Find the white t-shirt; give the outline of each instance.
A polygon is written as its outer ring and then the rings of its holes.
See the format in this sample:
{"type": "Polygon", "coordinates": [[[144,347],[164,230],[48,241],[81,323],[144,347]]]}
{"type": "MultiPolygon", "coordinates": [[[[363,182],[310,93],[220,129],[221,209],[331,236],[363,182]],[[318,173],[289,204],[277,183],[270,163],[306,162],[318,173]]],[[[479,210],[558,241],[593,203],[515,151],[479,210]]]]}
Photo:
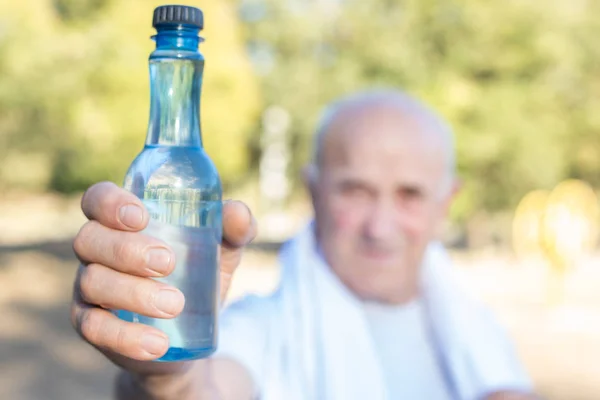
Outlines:
{"type": "Polygon", "coordinates": [[[451,399],[444,377],[443,370],[435,351],[427,324],[425,312],[422,302],[417,299],[407,304],[394,306],[371,302],[364,304],[364,311],[373,340],[374,347],[380,361],[386,385],[391,399],[412,399],[447,400],[451,399]]]}
{"type": "MultiPolygon", "coordinates": [[[[443,373],[427,328],[422,301],[414,301],[404,306],[390,306],[374,303],[364,303],[364,311],[372,335],[375,350],[380,360],[390,399],[408,399],[451,400],[443,373]]],[[[268,337],[269,311],[270,302],[266,298],[249,297],[231,305],[220,318],[219,349],[216,355],[234,359],[246,368],[252,377],[260,393],[266,378],[271,372],[267,370],[265,359],[267,341],[278,339],[268,337]]]]}

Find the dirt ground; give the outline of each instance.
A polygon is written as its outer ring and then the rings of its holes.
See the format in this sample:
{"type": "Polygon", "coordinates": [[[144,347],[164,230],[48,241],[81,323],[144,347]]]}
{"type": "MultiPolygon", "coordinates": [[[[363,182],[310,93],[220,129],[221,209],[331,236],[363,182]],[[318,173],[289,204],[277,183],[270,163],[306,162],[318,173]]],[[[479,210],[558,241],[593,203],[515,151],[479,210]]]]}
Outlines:
{"type": "MultiPolygon", "coordinates": [[[[78,338],[71,328],[68,317],[68,306],[76,263],[71,251],[71,239],[83,220],[75,201],[46,197],[27,201],[11,199],[0,202],[0,314],[4,316],[0,320],[0,399],[29,400],[106,400],[111,398],[112,380],[116,370],[97,353],[78,338]]],[[[519,263],[509,255],[491,252],[453,253],[459,276],[465,287],[491,306],[514,338],[520,355],[541,394],[549,400],[596,400],[600,397],[600,257],[589,258],[565,279],[562,297],[551,305],[546,301],[547,274],[541,265],[519,263]]],[[[273,252],[256,248],[248,252],[234,282],[231,295],[233,299],[247,291],[265,292],[275,285],[278,275],[273,252]]]]}

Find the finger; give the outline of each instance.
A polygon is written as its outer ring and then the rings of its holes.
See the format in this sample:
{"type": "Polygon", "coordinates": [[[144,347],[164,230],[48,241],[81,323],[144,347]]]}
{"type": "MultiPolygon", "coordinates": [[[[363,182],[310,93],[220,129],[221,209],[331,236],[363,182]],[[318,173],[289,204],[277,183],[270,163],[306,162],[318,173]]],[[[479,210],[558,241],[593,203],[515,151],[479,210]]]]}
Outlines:
{"type": "Polygon", "coordinates": [[[224,204],[223,213],[223,245],[221,250],[220,265],[220,295],[221,301],[225,300],[234,273],[240,263],[244,246],[251,242],[256,235],[257,229],[256,221],[248,207],[244,203],[237,201],[229,201],[224,204]]]}
{"type": "Polygon", "coordinates": [[[165,354],[169,347],[168,338],[164,333],[147,325],[132,323],[121,320],[107,310],[86,305],[80,302],[74,302],[72,308],[72,321],[77,332],[87,341],[98,348],[128,357],[132,359],[145,361],[155,359],[165,354]]]}
{"type": "Polygon", "coordinates": [[[150,317],[159,318],[172,318],[178,315],[183,309],[185,302],[183,294],[175,288],[151,279],[138,277],[119,272],[98,264],[91,264],[82,268],[79,277],[79,286],[80,298],[86,303],[100,306],[104,308],[125,310],[150,317]]]}
{"type": "Polygon", "coordinates": [[[88,219],[97,221],[103,225],[119,230],[136,231],[143,229],[148,223],[149,216],[142,203],[133,193],[119,187],[111,182],[101,182],[90,187],[85,193],[82,198],[82,210],[88,219]]]}
{"type": "Polygon", "coordinates": [[[223,212],[223,243],[225,247],[234,249],[247,245],[255,238],[257,231],[256,221],[247,205],[239,201],[228,201],[224,203],[223,212]]]}
{"type": "Polygon", "coordinates": [[[74,241],[73,246],[75,253],[83,263],[98,263],[128,274],[150,277],[167,276],[175,267],[175,256],[171,249],[163,242],[156,238],[138,233],[113,230],[95,221],[88,221],[81,229],[74,241]]]}
{"type": "Polygon", "coordinates": [[[233,274],[241,260],[243,247],[252,241],[256,235],[256,222],[249,208],[243,202],[237,201],[229,201],[224,204],[223,211],[223,245],[221,253],[221,261],[220,265],[221,279],[221,295],[225,296],[233,274]]]}

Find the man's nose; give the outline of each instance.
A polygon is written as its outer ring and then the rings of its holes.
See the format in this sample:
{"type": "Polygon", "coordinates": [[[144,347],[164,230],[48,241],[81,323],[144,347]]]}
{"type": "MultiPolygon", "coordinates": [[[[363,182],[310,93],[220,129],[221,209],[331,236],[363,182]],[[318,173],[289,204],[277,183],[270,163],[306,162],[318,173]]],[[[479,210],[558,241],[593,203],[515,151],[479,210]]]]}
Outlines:
{"type": "Polygon", "coordinates": [[[370,213],[367,218],[365,226],[365,233],[368,239],[375,241],[384,241],[394,235],[397,216],[395,215],[395,211],[391,203],[384,201],[377,201],[373,206],[370,213]]]}

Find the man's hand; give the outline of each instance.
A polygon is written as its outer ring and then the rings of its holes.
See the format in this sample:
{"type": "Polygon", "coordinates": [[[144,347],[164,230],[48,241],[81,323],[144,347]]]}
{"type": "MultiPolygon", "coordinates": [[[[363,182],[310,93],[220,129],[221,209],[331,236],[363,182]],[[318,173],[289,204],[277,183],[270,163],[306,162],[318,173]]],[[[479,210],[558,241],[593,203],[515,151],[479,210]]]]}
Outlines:
{"type": "MultiPolygon", "coordinates": [[[[166,243],[138,232],[148,225],[149,216],[139,199],[131,193],[109,182],[103,182],[90,187],[82,198],[82,210],[89,220],[81,229],[74,241],[74,250],[81,263],[75,280],[71,313],[73,326],[80,335],[118,365],[131,372],[143,375],[169,374],[188,370],[190,363],[155,363],[147,362],[165,354],[169,346],[167,337],[163,332],[146,325],[126,322],[117,318],[107,309],[123,309],[151,317],[173,318],[183,310],[185,296],[177,289],[149,278],[169,275],[175,266],[174,255],[166,243]]],[[[247,206],[237,200],[223,204],[223,240],[220,269],[220,285],[221,301],[225,298],[233,274],[240,262],[243,248],[256,236],[256,223],[247,206]]]]}

